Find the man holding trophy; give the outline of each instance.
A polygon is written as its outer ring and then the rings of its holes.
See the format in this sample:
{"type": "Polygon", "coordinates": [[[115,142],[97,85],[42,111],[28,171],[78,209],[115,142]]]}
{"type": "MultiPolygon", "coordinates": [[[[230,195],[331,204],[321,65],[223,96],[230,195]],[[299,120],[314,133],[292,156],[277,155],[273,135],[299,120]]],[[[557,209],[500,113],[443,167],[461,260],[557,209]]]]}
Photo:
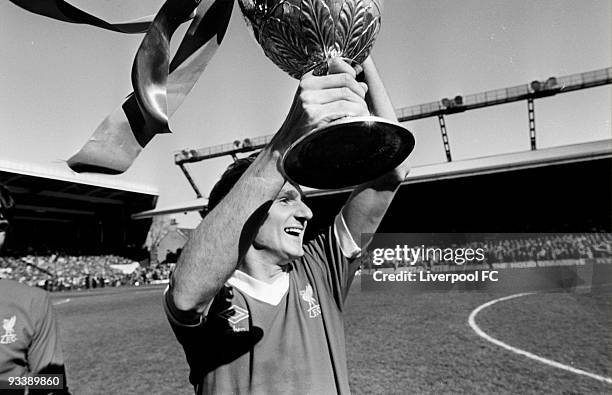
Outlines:
{"type": "Polygon", "coordinates": [[[370,57],[355,70],[342,59],[330,59],[327,76],[318,76],[308,73],[301,80],[290,111],[284,123],[271,142],[254,160],[243,159],[231,166],[212,190],[209,201],[210,212],[195,231],[185,248],[164,298],[165,309],[177,337],[184,349],[190,366],[190,380],[198,394],[245,393],[273,394],[278,393],[349,393],[342,313],[363,245],[362,233],[374,233],[409,169],[406,163],[375,179],[356,187],[331,227],[303,245],[303,235],[312,213],[303,201],[299,186],[288,182],[279,168],[279,162],[288,147],[310,130],[323,126],[342,117],[374,114],[393,119],[393,109],[370,57]],[[357,82],[356,75],[362,68],[365,83],[357,82]]]}
{"type": "Polygon", "coordinates": [[[299,186],[288,181],[280,169],[280,161],[288,148],[308,132],[342,118],[374,115],[395,121],[394,112],[372,60],[368,58],[354,69],[345,61],[337,57],[329,60],[327,75],[315,76],[312,71],[302,77],[290,111],[285,121],[268,146],[253,160],[243,159],[231,166],[212,190],[209,201],[210,212],[195,231],[183,252],[164,299],[164,306],[177,338],[184,348],[190,368],[190,380],[197,394],[246,393],[270,394],[279,393],[349,393],[342,312],[364,242],[361,233],[374,233],[408,171],[408,165],[404,163],[379,177],[356,187],[331,227],[303,245],[303,234],[312,213],[303,201],[299,186]],[[357,76],[362,73],[364,82],[358,82],[357,76]]]}
{"type": "Polygon", "coordinates": [[[350,393],[345,348],[343,313],[346,297],[358,266],[361,251],[369,241],[360,235],[374,233],[409,169],[405,160],[415,144],[412,135],[397,122],[393,108],[369,53],[380,22],[380,2],[376,0],[240,0],[241,9],[266,55],[282,69],[300,80],[291,108],[282,126],[258,156],[238,160],[230,166],[210,193],[209,212],[186,244],[164,297],[164,308],[177,338],[182,345],[190,367],[190,380],[197,394],[311,394],[350,393]],[[331,226],[304,243],[305,229],[313,214],[304,201],[300,185],[322,188],[335,188],[357,185],[331,226]]]}

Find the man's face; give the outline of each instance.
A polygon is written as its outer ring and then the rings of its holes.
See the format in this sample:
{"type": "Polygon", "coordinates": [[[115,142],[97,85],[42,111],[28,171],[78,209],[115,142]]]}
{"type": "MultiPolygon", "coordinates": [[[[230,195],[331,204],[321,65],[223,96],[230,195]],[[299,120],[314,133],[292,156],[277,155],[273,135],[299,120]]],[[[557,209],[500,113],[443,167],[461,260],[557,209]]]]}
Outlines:
{"type": "Polygon", "coordinates": [[[307,221],[312,218],[312,212],[302,200],[302,192],[294,186],[286,182],[277,197],[273,202],[263,223],[260,227],[252,246],[257,250],[270,253],[286,262],[302,256],[303,252],[302,244],[304,232],[306,228],[307,221]]]}

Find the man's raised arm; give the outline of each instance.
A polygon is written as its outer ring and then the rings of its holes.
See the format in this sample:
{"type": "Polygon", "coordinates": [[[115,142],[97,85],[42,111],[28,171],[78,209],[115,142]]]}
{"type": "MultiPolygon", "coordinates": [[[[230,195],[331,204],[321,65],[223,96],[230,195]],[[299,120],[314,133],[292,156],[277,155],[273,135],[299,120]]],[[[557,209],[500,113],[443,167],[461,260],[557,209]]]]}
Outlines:
{"type": "MultiPolygon", "coordinates": [[[[410,169],[407,159],[394,170],[376,179],[358,186],[353,191],[342,210],[342,215],[353,239],[360,248],[364,248],[369,240],[362,240],[361,233],[375,233],[379,225],[394,197],[397,190],[408,174],[410,169]]],[[[363,64],[363,71],[368,90],[366,101],[372,114],[392,121],[397,122],[394,109],[372,60],[369,56],[363,64]]]]}
{"type": "Polygon", "coordinates": [[[169,292],[173,305],[184,314],[185,321],[194,321],[202,313],[206,306],[233,272],[252,241],[258,227],[265,217],[269,203],[283,186],[284,180],[276,168],[277,161],[281,153],[271,146],[264,149],[228,194],[202,221],[191,236],[182,253],[172,278],[169,292]]]}
{"type": "Polygon", "coordinates": [[[317,77],[309,73],[302,78],[289,113],[284,123],[271,142],[260,154],[227,195],[203,220],[191,236],[182,254],[171,280],[170,289],[166,297],[170,299],[168,305],[176,309],[175,315],[184,322],[195,322],[244,257],[266,215],[272,201],[281,189],[285,181],[278,169],[278,160],[289,146],[298,138],[309,131],[345,116],[360,116],[368,112],[364,99],[367,87],[354,79],[354,73],[338,73],[317,77]]]}

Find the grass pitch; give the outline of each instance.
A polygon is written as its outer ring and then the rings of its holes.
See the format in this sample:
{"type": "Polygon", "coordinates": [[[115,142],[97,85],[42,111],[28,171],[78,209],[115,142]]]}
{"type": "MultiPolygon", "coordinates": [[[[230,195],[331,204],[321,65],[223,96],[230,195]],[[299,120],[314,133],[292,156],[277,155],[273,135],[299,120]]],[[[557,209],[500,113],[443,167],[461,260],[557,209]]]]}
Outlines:
{"type": "MultiPolygon", "coordinates": [[[[349,371],[352,391],[356,394],[477,394],[611,394],[612,386],[593,379],[551,367],[505,350],[478,337],[467,323],[470,312],[480,305],[503,295],[478,292],[463,292],[404,294],[399,289],[361,292],[357,283],[350,294],[345,317],[349,371]]],[[[192,389],[188,382],[188,368],[180,346],[172,334],[161,307],[161,287],[106,289],[97,291],[54,294],[66,359],[69,386],[74,394],[191,394],[192,389]]],[[[594,292],[575,294],[561,292],[537,294],[498,303],[482,311],[476,318],[478,325],[491,336],[511,345],[570,366],[608,377],[612,377],[612,290],[608,288],[594,292]]]]}

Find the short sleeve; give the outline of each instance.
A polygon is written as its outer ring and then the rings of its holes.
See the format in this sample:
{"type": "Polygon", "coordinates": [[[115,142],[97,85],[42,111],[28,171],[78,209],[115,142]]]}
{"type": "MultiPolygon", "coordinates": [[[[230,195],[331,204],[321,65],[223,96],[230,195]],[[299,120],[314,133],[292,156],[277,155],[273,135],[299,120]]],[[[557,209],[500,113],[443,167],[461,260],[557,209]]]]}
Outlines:
{"type": "Polygon", "coordinates": [[[305,264],[322,271],[324,280],[329,288],[339,308],[342,310],[355,273],[359,266],[359,258],[361,251],[348,232],[341,214],[338,214],[334,224],[319,234],[304,246],[305,253],[303,260],[305,264]]]}
{"type": "Polygon", "coordinates": [[[64,388],[59,390],[55,390],[51,391],[42,389],[30,389],[29,393],[33,395],[44,394],[60,394],[69,395],[68,386],[66,378],[64,362],[59,335],[55,311],[52,305],[49,295],[45,292],[42,297],[33,298],[31,309],[34,321],[35,328],[30,347],[28,351],[28,363],[31,374],[49,374],[62,375],[64,388]]]}
{"type": "Polygon", "coordinates": [[[33,299],[32,311],[35,313],[35,331],[33,335],[32,342],[28,352],[28,363],[31,372],[38,374],[43,371],[47,371],[51,366],[63,366],[64,364],[62,351],[58,336],[58,327],[53,306],[49,297],[45,292],[44,297],[33,299]]]}
{"type": "Polygon", "coordinates": [[[359,257],[361,254],[361,249],[354,240],[347,226],[343,216],[341,210],[335,218],[334,223],[334,234],[338,242],[340,248],[344,256],[351,259],[359,257]]]}

